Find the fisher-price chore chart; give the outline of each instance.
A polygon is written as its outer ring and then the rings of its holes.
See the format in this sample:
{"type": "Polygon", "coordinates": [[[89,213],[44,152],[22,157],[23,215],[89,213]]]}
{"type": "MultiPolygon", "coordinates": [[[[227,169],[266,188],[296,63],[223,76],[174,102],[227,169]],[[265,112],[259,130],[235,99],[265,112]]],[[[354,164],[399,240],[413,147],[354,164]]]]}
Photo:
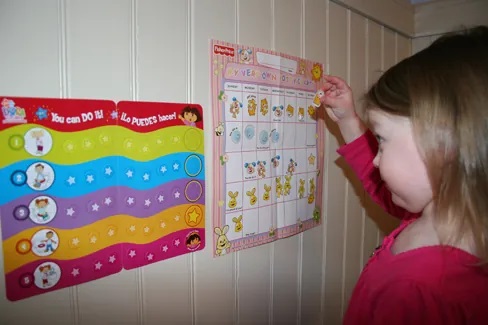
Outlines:
{"type": "Polygon", "coordinates": [[[97,279],[119,272],[203,249],[205,245],[205,183],[202,108],[198,105],[189,104],[91,100],[6,97],[0,97],[2,113],[0,136],[3,154],[0,158],[0,177],[3,187],[0,199],[0,209],[7,299],[13,301],[97,279]]]}
{"type": "Polygon", "coordinates": [[[214,162],[213,215],[213,228],[214,257],[266,243],[295,234],[320,224],[322,212],[322,178],[319,171],[323,169],[324,157],[324,123],[317,123],[317,117],[315,97],[323,78],[323,66],[319,63],[264,49],[212,40],[210,54],[214,137],[213,141],[216,158],[214,162]]]}

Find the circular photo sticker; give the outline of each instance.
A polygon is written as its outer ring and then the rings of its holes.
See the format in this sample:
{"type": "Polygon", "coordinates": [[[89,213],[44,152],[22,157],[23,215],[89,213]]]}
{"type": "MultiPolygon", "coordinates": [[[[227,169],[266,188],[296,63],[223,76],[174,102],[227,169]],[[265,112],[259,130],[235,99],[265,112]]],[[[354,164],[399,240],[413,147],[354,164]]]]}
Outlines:
{"type": "Polygon", "coordinates": [[[56,232],[51,229],[46,228],[40,230],[35,233],[31,239],[32,247],[32,251],[35,255],[43,257],[48,256],[54,253],[59,246],[59,238],[56,232]]]}
{"type": "Polygon", "coordinates": [[[27,184],[33,189],[37,191],[42,191],[47,189],[53,184],[55,176],[54,171],[50,165],[46,163],[42,162],[36,162],[29,166],[26,172],[27,176],[27,184]]]}
{"type": "Polygon", "coordinates": [[[57,206],[55,201],[51,198],[47,196],[39,196],[30,201],[29,208],[30,212],[29,216],[32,221],[37,224],[46,224],[53,220],[56,215],[57,211],[57,206]]]}
{"type": "Polygon", "coordinates": [[[61,276],[61,268],[56,263],[52,262],[44,262],[36,267],[34,274],[34,282],[37,287],[41,289],[49,289],[57,284],[61,276]]]}
{"type": "Polygon", "coordinates": [[[255,135],[255,129],[254,125],[247,125],[245,129],[245,135],[248,140],[251,140],[255,135]]]}
{"type": "Polygon", "coordinates": [[[197,250],[201,245],[201,238],[198,231],[196,229],[195,231],[191,231],[191,232],[187,234],[186,239],[186,245],[188,250],[193,251],[197,250]]]}
{"type": "Polygon", "coordinates": [[[37,127],[29,130],[24,136],[25,146],[25,150],[30,154],[34,156],[42,156],[46,154],[51,150],[53,143],[52,137],[48,131],[43,128],[37,127]]]}
{"type": "Polygon", "coordinates": [[[267,131],[266,130],[262,130],[259,135],[259,140],[262,145],[266,144],[268,141],[269,136],[267,131]]]}

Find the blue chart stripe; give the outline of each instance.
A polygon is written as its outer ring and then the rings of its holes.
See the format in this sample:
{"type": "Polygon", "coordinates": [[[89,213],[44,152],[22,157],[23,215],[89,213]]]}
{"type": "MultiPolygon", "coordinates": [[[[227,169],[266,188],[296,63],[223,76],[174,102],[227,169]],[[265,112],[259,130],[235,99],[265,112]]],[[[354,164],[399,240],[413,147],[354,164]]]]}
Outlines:
{"type": "Polygon", "coordinates": [[[205,176],[204,169],[204,155],[183,152],[168,155],[146,162],[137,161],[124,157],[110,156],[76,165],[59,165],[39,160],[25,160],[0,169],[0,179],[3,186],[0,197],[0,206],[28,194],[50,195],[62,198],[68,198],[80,196],[112,186],[125,186],[139,190],[146,190],[179,179],[191,177],[195,179],[204,180],[205,176]],[[41,171],[44,176],[38,176],[37,171],[41,171]],[[39,163],[42,165],[36,171],[36,167],[39,163]]]}

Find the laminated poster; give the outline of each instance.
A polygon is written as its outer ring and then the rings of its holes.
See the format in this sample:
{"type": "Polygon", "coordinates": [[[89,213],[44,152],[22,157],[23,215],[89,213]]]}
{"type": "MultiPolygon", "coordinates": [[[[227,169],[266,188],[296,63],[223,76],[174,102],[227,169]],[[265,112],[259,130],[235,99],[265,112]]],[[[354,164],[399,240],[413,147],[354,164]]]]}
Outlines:
{"type": "Polygon", "coordinates": [[[0,158],[0,178],[3,186],[0,198],[0,210],[7,299],[13,301],[90,281],[117,273],[124,269],[132,269],[180,255],[204,249],[205,243],[205,204],[204,151],[202,109],[199,105],[187,104],[93,100],[5,97],[0,97],[1,107],[0,139],[3,153],[0,158]]]}
{"type": "Polygon", "coordinates": [[[316,93],[323,80],[323,64],[264,49],[212,40],[210,51],[210,66],[213,124],[213,140],[215,156],[213,164],[213,198],[213,249],[216,256],[267,243],[284,237],[291,236],[321,224],[322,208],[321,200],[323,187],[321,171],[324,163],[324,122],[317,123],[316,93]]]}

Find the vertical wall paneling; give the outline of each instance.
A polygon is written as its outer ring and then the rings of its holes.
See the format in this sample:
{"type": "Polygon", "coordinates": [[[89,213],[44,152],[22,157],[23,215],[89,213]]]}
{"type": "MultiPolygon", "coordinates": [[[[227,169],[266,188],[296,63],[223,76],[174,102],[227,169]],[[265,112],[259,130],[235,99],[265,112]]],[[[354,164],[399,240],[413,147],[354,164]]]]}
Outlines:
{"type": "MultiPolygon", "coordinates": [[[[133,60],[131,23],[131,0],[119,1],[115,0],[100,2],[94,0],[84,1],[67,0],[66,5],[67,45],[68,81],[69,95],[74,98],[92,98],[116,100],[133,99],[133,60]]],[[[80,324],[104,324],[109,321],[119,323],[138,323],[140,316],[140,296],[138,296],[140,280],[137,276],[137,270],[122,272],[112,276],[78,286],[78,303],[80,324]],[[110,292],[110,299],[102,299],[106,292],[110,292]]]]}
{"type": "MultiPolygon", "coordinates": [[[[242,251],[236,252],[237,262],[236,267],[237,275],[236,279],[238,310],[238,324],[245,325],[264,324],[268,324],[270,315],[270,295],[271,277],[270,266],[271,262],[270,257],[270,251],[271,245],[265,245],[242,251]]],[[[270,18],[272,14],[271,0],[237,0],[237,12],[238,30],[236,42],[241,44],[265,48],[272,48],[272,38],[271,31],[272,22],[270,18]]]]}
{"type": "MultiPolygon", "coordinates": [[[[324,239],[323,232],[325,222],[323,217],[322,226],[310,230],[303,233],[301,272],[301,285],[300,318],[301,324],[320,324],[322,292],[320,283],[322,282],[322,268],[323,246],[324,239]]],[[[303,32],[302,37],[303,47],[303,51],[302,55],[308,59],[315,60],[319,62],[326,63],[326,23],[327,19],[326,2],[322,0],[304,0],[303,32]]],[[[325,176],[325,167],[321,174],[325,176]]],[[[324,210],[327,204],[323,204],[324,210]]],[[[324,194],[326,191],[324,185],[324,194]]]]}
{"type": "MultiPolygon", "coordinates": [[[[363,228],[362,207],[360,198],[363,193],[363,189],[361,184],[349,167],[345,167],[345,171],[348,179],[347,189],[346,204],[347,208],[345,232],[344,283],[344,295],[343,306],[346,307],[355,284],[362,268],[361,258],[362,254],[362,236],[363,228]]],[[[356,109],[360,110],[361,104],[358,99],[362,96],[366,88],[366,67],[365,63],[366,51],[366,19],[354,13],[350,12],[349,61],[349,83],[353,91],[355,97],[356,109]]]]}
{"type": "Polygon", "coordinates": [[[211,178],[213,174],[211,159],[212,137],[213,133],[210,124],[212,120],[210,98],[209,55],[209,40],[213,38],[225,41],[235,42],[235,30],[236,26],[235,11],[235,1],[217,0],[192,0],[191,5],[191,32],[192,38],[191,59],[192,77],[193,101],[202,105],[204,112],[204,118],[208,126],[205,131],[205,145],[206,187],[205,192],[207,204],[206,208],[207,222],[206,234],[208,248],[195,254],[194,258],[195,288],[194,298],[195,310],[195,324],[232,324],[234,321],[236,305],[235,299],[234,254],[230,254],[217,258],[213,258],[213,231],[210,220],[211,212],[210,208],[212,200],[218,199],[213,197],[211,189],[213,185],[211,178]]]}
{"type": "MultiPolygon", "coordinates": [[[[297,320],[298,307],[298,265],[299,243],[299,236],[293,236],[288,238],[278,240],[272,244],[274,246],[273,273],[273,313],[272,317],[275,324],[296,324],[297,320]]],[[[274,1],[274,28],[275,50],[292,55],[300,56],[301,42],[301,28],[302,10],[301,1],[287,0],[281,0],[279,1],[274,1]]]]}
{"type": "MultiPolygon", "coordinates": [[[[333,138],[328,143],[328,154],[325,158],[328,162],[327,198],[326,253],[327,260],[325,274],[325,301],[324,322],[327,324],[339,324],[342,317],[341,311],[342,307],[343,255],[344,216],[345,214],[345,190],[346,182],[343,174],[339,167],[342,164],[336,151],[339,145],[336,139],[341,139],[340,135],[334,122],[328,121],[329,129],[332,133],[333,138]]],[[[329,5],[329,33],[328,42],[329,52],[328,63],[330,66],[330,74],[342,77],[347,79],[347,10],[339,5],[331,2],[329,5]]]]}
{"type": "MultiPolygon", "coordinates": [[[[189,32],[188,1],[155,0],[136,1],[136,33],[137,99],[143,101],[160,101],[183,102],[189,101],[188,96],[189,81],[188,74],[188,64],[190,57],[188,46],[189,32]]],[[[191,255],[183,255],[169,260],[149,265],[143,268],[142,288],[143,300],[143,318],[144,324],[159,324],[163,323],[186,324],[191,324],[192,320],[190,292],[191,294],[191,255]]]]}
{"type": "MultiPolygon", "coordinates": [[[[337,125],[327,119],[324,171],[323,225],[292,237],[213,259],[214,251],[211,203],[220,198],[213,197],[212,126],[210,84],[209,39],[215,39],[270,49],[324,63],[326,72],[346,79],[353,89],[358,110],[360,95],[390,66],[431,43],[437,36],[420,37],[413,42],[405,35],[381,25],[374,14],[367,18],[360,12],[387,11],[365,1],[313,0],[103,0],[2,0],[0,4],[0,40],[4,46],[0,62],[0,95],[175,102],[189,102],[201,104],[204,110],[207,217],[205,250],[116,274],[105,278],[12,303],[0,296],[0,324],[50,323],[55,324],[230,324],[250,325],[261,324],[340,324],[360,272],[378,241],[397,224],[367,197],[358,180],[336,151],[342,141],[337,125]]],[[[414,16],[406,9],[404,13],[394,13],[401,22],[414,16]]],[[[0,279],[4,279],[3,254],[0,241],[0,279]]],[[[5,292],[5,283],[0,280],[0,292],[5,292]]]]}

